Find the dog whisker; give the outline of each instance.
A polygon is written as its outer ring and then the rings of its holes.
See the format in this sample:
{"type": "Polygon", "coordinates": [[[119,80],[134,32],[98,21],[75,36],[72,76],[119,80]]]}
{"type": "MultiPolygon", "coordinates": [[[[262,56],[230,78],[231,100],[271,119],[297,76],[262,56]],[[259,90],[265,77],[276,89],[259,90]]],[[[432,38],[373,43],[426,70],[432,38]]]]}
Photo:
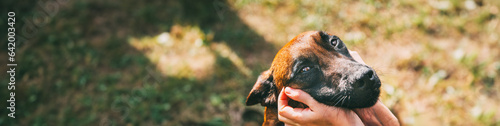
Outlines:
{"type": "Polygon", "coordinates": [[[340,104],[341,105],[342,105],[344,101],[347,96],[344,96],[340,98],[338,102],[333,106],[336,106],[339,102],[340,104]]]}
{"type": "Polygon", "coordinates": [[[341,99],[340,97],[338,100],[334,105],[335,106],[337,106],[338,103],[340,103],[341,99]]]}
{"type": "Polygon", "coordinates": [[[341,103],[341,106],[344,105],[346,100],[348,96],[344,96],[344,98],[341,103]]]}
{"type": "MultiPolygon", "coordinates": [[[[348,102],[349,101],[350,101],[351,96],[349,94],[348,98],[348,102]]],[[[347,106],[351,105],[350,104],[350,102],[347,103],[349,104],[347,106]]]]}

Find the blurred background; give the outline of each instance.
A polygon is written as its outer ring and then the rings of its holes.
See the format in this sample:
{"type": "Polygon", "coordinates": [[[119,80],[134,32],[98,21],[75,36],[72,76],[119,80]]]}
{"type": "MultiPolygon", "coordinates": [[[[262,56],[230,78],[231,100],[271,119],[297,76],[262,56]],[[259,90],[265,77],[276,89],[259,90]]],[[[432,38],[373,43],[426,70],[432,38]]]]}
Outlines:
{"type": "Polygon", "coordinates": [[[340,36],[350,49],[358,52],[367,64],[375,69],[382,80],[382,100],[399,119],[403,125],[500,125],[500,0],[371,0],[335,1],[292,0],[288,1],[270,0],[153,0],[133,1],[111,0],[68,0],[16,1],[2,0],[1,5],[1,37],[0,62],[1,66],[0,100],[4,101],[8,99],[7,57],[7,11],[16,12],[17,45],[16,50],[16,119],[11,119],[7,114],[6,103],[0,104],[0,125],[32,125],[36,126],[69,125],[220,125],[261,125],[263,108],[257,105],[248,107],[244,105],[245,99],[259,74],[270,67],[272,60],[279,49],[296,35],[309,30],[322,30],[340,36]]]}

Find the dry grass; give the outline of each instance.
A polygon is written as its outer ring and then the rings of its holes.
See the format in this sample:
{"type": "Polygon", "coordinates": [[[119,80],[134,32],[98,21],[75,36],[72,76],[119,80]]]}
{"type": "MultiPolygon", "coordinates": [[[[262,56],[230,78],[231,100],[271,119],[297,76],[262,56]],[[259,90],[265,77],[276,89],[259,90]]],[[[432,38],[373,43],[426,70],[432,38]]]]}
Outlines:
{"type": "Polygon", "coordinates": [[[385,91],[382,96],[383,101],[397,114],[403,124],[410,125],[499,125],[500,119],[500,96],[499,92],[500,52],[500,36],[499,1],[426,1],[422,0],[412,1],[322,1],[291,1],[285,2],[271,1],[256,1],[234,0],[233,5],[242,19],[266,39],[279,47],[283,45],[294,36],[304,31],[313,30],[322,30],[342,36],[352,50],[358,51],[369,65],[373,66],[382,76],[385,91]]]}

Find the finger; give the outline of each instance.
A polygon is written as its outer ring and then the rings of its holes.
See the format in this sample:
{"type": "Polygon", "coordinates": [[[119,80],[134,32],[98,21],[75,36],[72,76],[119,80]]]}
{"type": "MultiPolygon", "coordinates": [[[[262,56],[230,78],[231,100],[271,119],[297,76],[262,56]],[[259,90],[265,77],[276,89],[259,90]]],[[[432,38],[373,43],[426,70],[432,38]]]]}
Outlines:
{"type": "Polygon", "coordinates": [[[309,113],[311,113],[310,109],[297,108],[293,108],[289,106],[286,106],[282,109],[278,110],[278,119],[286,124],[297,125],[297,124],[302,122],[305,118],[309,118],[311,114],[309,113]]]}
{"type": "Polygon", "coordinates": [[[282,116],[277,117],[280,118],[278,119],[286,125],[284,126],[291,126],[298,125],[298,124],[290,119],[287,118],[282,116]]]}
{"type": "Polygon", "coordinates": [[[360,55],[355,51],[348,50],[349,52],[352,56],[355,55],[360,55]]]}
{"type": "Polygon", "coordinates": [[[363,122],[364,124],[369,125],[388,125],[395,126],[400,125],[398,120],[386,106],[379,100],[374,106],[367,108],[358,109],[354,109],[354,111],[360,118],[363,122]]]}
{"type": "Polygon", "coordinates": [[[300,126],[300,124],[292,122],[293,123],[284,123],[284,126],[300,126]]]}
{"type": "Polygon", "coordinates": [[[349,49],[349,52],[355,61],[356,60],[358,62],[363,63],[361,64],[366,64],[362,59],[358,53],[359,52],[354,51],[350,51],[349,49]]]}
{"type": "Polygon", "coordinates": [[[279,94],[278,101],[278,109],[281,109],[285,107],[286,106],[288,106],[288,99],[289,99],[287,95],[284,95],[284,93],[285,89],[283,88],[279,94]]]}
{"type": "Polygon", "coordinates": [[[358,109],[353,109],[354,111],[362,121],[365,125],[369,125],[378,126],[382,125],[380,121],[378,119],[376,115],[371,108],[362,108],[358,109]]]}
{"type": "Polygon", "coordinates": [[[399,124],[398,120],[397,119],[387,107],[379,100],[378,100],[376,104],[372,107],[371,107],[374,112],[375,113],[376,113],[378,119],[382,125],[394,125],[399,124]]]}
{"type": "Polygon", "coordinates": [[[278,97],[278,119],[284,122],[288,122],[289,124],[293,124],[297,119],[298,121],[301,117],[302,119],[302,115],[305,109],[301,108],[292,108],[292,107],[288,105],[289,97],[284,93],[285,89],[284,90],[283,88],[278,97]],[[294,119],[295,121],[293,121],[294,119]]]}
{"type": "Polygon", "coordinates": [[[311,109],[316,108],[317,108],[317,105],[321,104],[319,103],[315,100],[310,95],[303,91],[299,89],[294,89],[290,87],[286,87],[285,89],[285,93],[289,98],[294,100],[305,104],[311,108],[311,109]]]}
{"type": "Polygon", "coordinates": [[[285,119],[285,118],[281,117],[283,116],[287,118],[291,117],[293,112],[293,108],[290,106],[288,104],[289,99],[285,93],[284,94],[285,89],[282,89],[278,97],[278,113],[280,121],[282,118],[285,119]]]}
{"type": "Polygon", "coordinates": [[[374,110],[381,106],[377,106],[378,102],[377,101],[376,105],[372,106],[372,107],[365,108],[353,109],[354,113],[355,112],[365,125],[382,125],[382,123],[378,116],[379,114],[375,113],[377,112],[375,111],[374,110]]]}

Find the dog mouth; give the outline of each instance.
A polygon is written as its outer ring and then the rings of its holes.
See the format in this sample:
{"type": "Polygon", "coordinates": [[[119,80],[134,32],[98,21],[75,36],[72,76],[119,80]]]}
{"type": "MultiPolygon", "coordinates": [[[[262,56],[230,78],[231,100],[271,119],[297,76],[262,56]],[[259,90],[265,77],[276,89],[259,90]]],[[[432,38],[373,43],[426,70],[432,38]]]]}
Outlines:
{"type": "MultiPolygon", "coordinates": [[[[359,76],[355,79],[351,81],[341,81],[337,83],[345,83],[342,84],[334,90],[331,89],[327,91],[323,90],[318,93],[315,98],[317,101],[326,105],[347,108],[364,108],[373,106],[377,102],[380,92],[381,82],[376,74],[372,70],[368,70],[363,72],[362,76],[359,76]]],[[[324,87],[320,89],[328,88],[324,87]]]]}
{"type": "Polygon", "coordinates": [[[373,106],[377,101],[380,93],[380,88],[376,88],[371,91],[369,91],[362,93],[358,93],[351,91],[347,91],[339,92],[335,94],[327,100],[317,100],[320,102],[327,105],[332,106],[347,108],[351,109],[356,108],[364,108],[373,106]]]}

